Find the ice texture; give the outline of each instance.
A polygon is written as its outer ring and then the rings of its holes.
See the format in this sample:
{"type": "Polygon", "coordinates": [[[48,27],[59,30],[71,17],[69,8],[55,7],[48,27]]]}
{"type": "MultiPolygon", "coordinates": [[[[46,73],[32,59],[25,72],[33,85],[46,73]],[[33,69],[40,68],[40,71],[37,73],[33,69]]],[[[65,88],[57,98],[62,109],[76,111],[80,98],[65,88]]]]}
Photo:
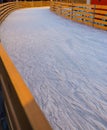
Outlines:
{"type": "Polygon", "coordinates": [[[4,47],[7,51],[24,80],[28,86],[38,104],[48,120],[53,129],[54,130],[107,130],[107,31],[100,30],[67,20],[58,16],[50,11],[49,8],[33,8],[31,9],[24,9],[18,10],[10,14],[2,24],[0,27],[0,36],[2,43],[4,47]]]}

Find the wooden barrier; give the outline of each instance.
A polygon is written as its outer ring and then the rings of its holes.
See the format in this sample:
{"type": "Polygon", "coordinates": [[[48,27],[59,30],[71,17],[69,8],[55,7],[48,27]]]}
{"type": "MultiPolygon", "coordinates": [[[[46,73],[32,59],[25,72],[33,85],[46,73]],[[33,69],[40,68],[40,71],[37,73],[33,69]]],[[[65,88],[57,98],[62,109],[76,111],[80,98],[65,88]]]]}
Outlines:
{"type": "Polygon", "coordinates": [[[81,3],[84,4],[82,3],[86,4],[87,0],[51,0],[54,1],[60,2],[73,3],[81,3]]]}
{"type": "Polygon", "coordinates": [[[6,110],[9,121],[10,127],[13,130],[52,130],[48,122],[41,111],[34,99],[28,88],[25,84],[17,70],[12,62],[5,51],[2,45],[0,43],[0,87],[2,87],[6,110]]]}
{"type": "Polygon", "coordinates": [[[107,6],[99,5],[90,5],[82,4],[72,3],[56,2],[52,1],[50,5],[50,7],[51,11],[52,11],[57,14],[64,17],[65,18],[76,21],[77,22],[78,22],[91,26],[95,27],[100,29],[107,30],[107,6]]]}
{"type": "MultiPolygon", "coordinates": [[[[8,124],[10,129],[15,130],[52,130],[52,129],[49,124],[42,112],[35,101],[27,86],[25,84],[23,80],[12,62],[5,51],[1,44],[0,45],[0,89],[1,87],[3,92],[4,104],[5,106],[8,119],[8,124]]],[[[0,25],[4,20],[12,11],[22,8],[38,7],[45,6],[49,6],[51,2],[47,1],[40,1],[30,2],[26,2],[22,1],[24,2],[9,2],[4,4],[0,4],[0,25]]]]}
{"type": "Polygon", "coordinates": [[[6,17],[13,11],[21,8],[29,8],[34,7],[49,6],[50,5],[50,1],[31,1],[33,2],[23,1],[24,2],[21,1],[19,2],[10,2],[2,4],[0,4],[0,25],[6,17]]]}
{"type": "Polygon", "coordinates": [[[17,8],[16,3],[14,2],[8,2],[10,3],[0,4],[0,25],[4,19],[14,10],[17,8]]]}

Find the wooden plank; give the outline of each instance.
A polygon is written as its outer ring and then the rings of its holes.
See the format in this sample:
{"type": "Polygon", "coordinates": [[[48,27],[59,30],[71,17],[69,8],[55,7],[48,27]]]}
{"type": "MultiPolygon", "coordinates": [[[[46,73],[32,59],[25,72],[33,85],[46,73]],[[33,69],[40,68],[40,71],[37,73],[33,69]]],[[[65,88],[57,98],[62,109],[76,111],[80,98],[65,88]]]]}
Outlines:
{"type": "Polygon", "coordinates": [[[85,12],[94,13],[94,10],[92,9],[85,9],[85,12]]]}
{"type": "Polygon", "coordinates": [[[84,16],[84,20],[93,21],[93,18],[85,17],[84,16]]]}
{"type": "Polygon", "coordinates": [[[10,9],[15,7],[13,4],[12,6],[8,6],[10,7],[3,9],[5,10],[1,10],[1,14],[0,15],[3,16],[1,15],[10,9]]]}
{"type": "Polygon", "coordinates": [[[95,13],[102,14],[107,14],[107,11],[97,10],[95,10],[95,13]]]}
{"type": "Polygon", "coordinates": [[[61,5],[66,5],[64,6],[72,5],[64,2],[61,2],[61,5]]]}
{"type": "Polygon", "coordinates": [[[107,21],[107,16],[99,15],[95,14],[95,18],[104,19],[106,19],[107,21]]]}
{"type": "Polygon", "coordinates": [[[66,9],[70,7],[66,6],[61,6],[62,10],[64,7],[66,9]]]}
{"type": "Polygon", "coordinates": [[[107,31],[107,26],[103,26],[95,24],[94,23],[94,27],[97,28],[102,29],[107,31]]]}
{"type": "Polygon", "coordinates": [[[85,24],[89,26],[93,26],[93,23],[84,21],[84,25],[85,24]]]}
{"type": "Polygon", "coordinates": [[[94,19],[94,22],[102,24],[106,24],[107,26],[107,21],[100,20],[94,19]]]}
{"type": "Polygon", "coordinates": [[[8,10],[6,11],[0,16],[0,20],[4,17],[5,17],[6,14],[9,14],[10,11],[14,9],[11,8],[10,9],[6,9],[8,10]]]}
{"type": "Polygon", "coordinates": [[[4,9],[12,6],[13,4],[15,6],[15,3],[12,3],[12,4],[8,4],[5,6],[0,7],[0,10],[4,10],[4,9]]]}
{"type": "Polygon", "coordinates": [[[72,15],[73,17],[79,19],[77,18],[84,19],[84,16],[78,16],[72,15]]]}
{"type": "Polygon", "coordinates": [[[15,2],[6,2],[8,3],[4,3],[0,4],[0,6],[5,6],[13,4],[15,2]]]}
{"type": "Polygon", "coordinates": [[[102,5],[96,5],[96,8],[103,9],[107,10],[107,6],[105,5],[106,6],[102,5]]]}
{"type": "Polygon", "coordinates": [[[84,13],[85,17],[92,17],[94,15],[90,13],[85,13],[85,15],[84,13]]]}
{"type": "Polygon", "coordinates": [[[84,8],[82,8],[74,7],[73,10],[84,11],[84,8]]]}
{"type": "Polygon", "coordinates": [[[65,11],[61,13],[65,15],[66,14],[70,15],[68,14],[70,14],[70,10],[67,11],[65,11]]]}
{"type": "Polygon", "coordinates": [[[4,12],[1,16],[0,18],[0,22],[1,24],[3,20],[13,11],[19,8],[15,7],[13,8],[11,8],[6,11],[8,12],[4,12]]]}
{"type": "Polygon", "coordinates": [[[15,5],[15,2],[11,2],[6,4],[1,4],[0,9],[0,10],[10,6],[13,5],[15,5]]]}
{"type": "Polygon", "coordinates": [[[66,19],[70,19],[70,16],[65,16],[66,19]]]}
{"type": "Polygon", "coordinates": [[[94,5],[90,5],[92,4],[88,5],[86,3],[86,8],[94,8],[96,6],[94,5]]]}
{"type": "Polygon", "coordinates": [[[80,19],[76,18],[72,18],[73,21],[79,22],[83,23],[84,21],[80,19]]]}
{"type": "Polygon", "coordinates": [[[78,3],[80,4],[76,3],[73,3],[73,6],[79,7],[82,6],[80,7],[86,6],[86,4],[82,4],[78,3]]]}
{"type": "Polygon", "coordinates": [[[86,13],[84,12],[80,12],[76,11],[74,12],[73,10],[73,14],[76,15],[84,15],[86,13]]]}

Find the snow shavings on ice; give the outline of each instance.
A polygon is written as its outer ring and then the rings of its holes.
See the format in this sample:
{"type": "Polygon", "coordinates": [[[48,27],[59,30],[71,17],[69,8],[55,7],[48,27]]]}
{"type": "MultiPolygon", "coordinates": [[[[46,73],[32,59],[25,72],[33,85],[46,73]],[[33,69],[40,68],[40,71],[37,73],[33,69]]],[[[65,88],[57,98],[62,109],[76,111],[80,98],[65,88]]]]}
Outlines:
{"type": "Polygon", "coordinates": [[[16,11],[7,17],[0,27],[0,37],[3,44],[8,53],[12,59],[15,65],[23,77],[28,86],[35,98],[51,125],[54,130],[107,130],[107,32],[105,31],[99,30],[64,19],[56,15],[49,11],[49,8],[36,8],[34,9],[24,9],[16,11]]]}

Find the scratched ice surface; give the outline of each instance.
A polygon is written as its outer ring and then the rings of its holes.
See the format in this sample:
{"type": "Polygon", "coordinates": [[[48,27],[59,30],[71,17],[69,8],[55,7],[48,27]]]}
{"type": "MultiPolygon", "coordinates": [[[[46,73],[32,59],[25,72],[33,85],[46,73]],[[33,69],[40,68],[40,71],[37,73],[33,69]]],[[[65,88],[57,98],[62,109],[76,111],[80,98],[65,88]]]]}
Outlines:
{"type": "Polygon", "coordinates": [[[14,12],[6,18],[5,22],[0,26],[0,34],[1,40],[5,48],[12,59],[17,68],[23,77],[28,86],[35,98],[51,125],[54,130],[107,130],[107,32],[105,31],[99,30],[67,20],[56,15],[49,11],[49,8],[39,8],[35,9],[24,9],[14,12]]]}

